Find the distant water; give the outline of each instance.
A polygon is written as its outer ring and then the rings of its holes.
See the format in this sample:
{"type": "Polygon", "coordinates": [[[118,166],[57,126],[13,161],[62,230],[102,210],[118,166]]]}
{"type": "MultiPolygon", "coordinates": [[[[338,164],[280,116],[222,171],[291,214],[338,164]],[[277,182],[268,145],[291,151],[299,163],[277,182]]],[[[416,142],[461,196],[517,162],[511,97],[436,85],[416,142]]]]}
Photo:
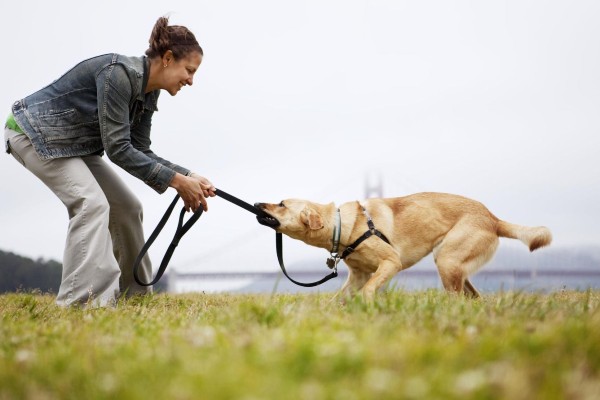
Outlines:
{"type": "MultiPolygon", "coordinates": [[[[205,292],[210,293],[219,292],[242,293],[271,293],[334,292],[340,289],[347,277],[346,271],[340,271],[340,276],[314,288],[306,288],[298,286],[289,281],[281,272],[275,273],[232,273],[212,274],[208,273],[196,274],[171,274],[168,278],[169,291],[177,293],[190,292],[205,292]]],[[[550,292],[562,290],[575,290],[600,289],[600,270],[563,271],[557,270],[533,271],[487,271],[483,270],[471,277],[471,282],[481,293],[489,293],[505,291],[550,292]]],[[[410,291],[443,287],[437,272],[433,270],[407,270],[400,273],[390,282],[389,287],[410,291]]],[[[317,281],[329,273],[325,268],[321,273],[305,272],[289,272],[294,279],[303,282],[317,281]]]]}

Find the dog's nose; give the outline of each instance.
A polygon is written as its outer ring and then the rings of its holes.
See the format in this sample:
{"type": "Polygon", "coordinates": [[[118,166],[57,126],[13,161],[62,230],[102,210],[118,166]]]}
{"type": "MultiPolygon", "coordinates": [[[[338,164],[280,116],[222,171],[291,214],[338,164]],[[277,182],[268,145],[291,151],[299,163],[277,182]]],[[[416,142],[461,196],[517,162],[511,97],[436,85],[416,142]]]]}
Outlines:
{"type": "Polygon", "coordinates": [[[254,203],[254,207],[261,209],[263,204],[263,203],[256,202],[258,203],[254,203]]]}

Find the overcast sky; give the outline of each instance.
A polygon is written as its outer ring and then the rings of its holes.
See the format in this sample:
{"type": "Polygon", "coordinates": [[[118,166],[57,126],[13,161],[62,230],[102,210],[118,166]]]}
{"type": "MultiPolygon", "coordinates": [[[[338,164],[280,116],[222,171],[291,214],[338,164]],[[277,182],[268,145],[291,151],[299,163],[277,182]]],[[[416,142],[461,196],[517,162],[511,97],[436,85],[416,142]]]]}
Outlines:
{"type": "MultiPolygon", "coordinates": [[[[5,118],[12,103],[51,82],[82,59],[110,52],[141,56],[157,17],[170,13],[172,24],[185,25],[195,33],[206,55],[191,87],[184,88],[175,98],[163,92],[153,124],[153,149],[157,154],[208,177],[218,187],[251,203],[297,197],[324,203],[359,200],[365,196],[365,181],[381,177],[386,198],[422,191],[439,191],[464,195],[481,201],[500,218],[523,225],[546,225],[554,232],[554,246],[600,245],[600,45],[600,1],[489,1],[264,1],[105,1],[92,7],[87,1],[24,1],[2,2],[0,32],[4,52],[0,96],[5,118]]],[[[66,209],[48,189],[6,153],[0,159],[0,249],[28,256],[61,260],[68,219],[66,209]]],[[[170,265],[179,270],[276,269],[272,231],[257,224],[252,215],[219,198],[210,199],[209,211],[182,241],[170,265]]],[[[126,173],[120,173],[145,204],[145,227],[148,235],[176,193],[171,189],[161,196],[126,173]]],[[[166,231],[151,252],[156,267],[172,230],[166,231]]],[[[292,259],[307,250],[290,243],[292,259]]]]}

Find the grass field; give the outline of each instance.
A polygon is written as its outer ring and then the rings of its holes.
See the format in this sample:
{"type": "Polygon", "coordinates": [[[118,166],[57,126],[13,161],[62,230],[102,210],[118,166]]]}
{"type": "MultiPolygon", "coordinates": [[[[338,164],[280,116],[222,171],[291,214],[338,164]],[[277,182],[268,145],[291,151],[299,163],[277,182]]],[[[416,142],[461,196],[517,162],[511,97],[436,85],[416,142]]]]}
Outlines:
{"type": "Polygon", "coordinates": [[[111,309],[64,309],[56,307],[52,296],[27,293],[0,295],[0,399],[403,399],[600,399],[600,292],[594,291],[545,294],[502,293],[471,300],[433,290],[416,292],[392,291],[380,294],[375,305],[368,307],[359,301],[344,305],[327,303],[331,294],[265,295],[156,295],[126,300],[111,309]]]}

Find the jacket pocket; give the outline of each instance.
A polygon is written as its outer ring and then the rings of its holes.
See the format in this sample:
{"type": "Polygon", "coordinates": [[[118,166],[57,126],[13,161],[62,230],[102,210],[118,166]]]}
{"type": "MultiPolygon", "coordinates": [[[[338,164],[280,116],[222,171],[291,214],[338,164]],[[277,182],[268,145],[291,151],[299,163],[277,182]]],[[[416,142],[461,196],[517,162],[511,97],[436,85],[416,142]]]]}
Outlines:
{"type": "Polygon", "coordinates": [[[40,131],[40,135],[44,143],[55,146],[85,145],[90,136],[95,136],[96,132],[99,132],[99,123],[97,114],[89,113],[91,114],[82,113],[74,109],[46,112],[35,116],[36,123],[40,131]]]}
{"type": "Polygon", "coordinates": [[[67,109],[69,110],[55,111],[51,111],[47,113],[39,114],[37,115],[37,119],[39,123],[40,128],[63,128],[75,125],[80,122],[77,111],[74,109],[67,109]]]}
{"type": "Polygon", "coordinates": [[[81,127],[94,124],[98,124],[97,112],[90,115],[85,115],[74,109],[68,109],[54,112],[50,111],[49,113],[39,114],[37,116],[38,123],[40,128],[47,131],[56,130],[63,130],[61,131],[77,129],[81,127]]]}

